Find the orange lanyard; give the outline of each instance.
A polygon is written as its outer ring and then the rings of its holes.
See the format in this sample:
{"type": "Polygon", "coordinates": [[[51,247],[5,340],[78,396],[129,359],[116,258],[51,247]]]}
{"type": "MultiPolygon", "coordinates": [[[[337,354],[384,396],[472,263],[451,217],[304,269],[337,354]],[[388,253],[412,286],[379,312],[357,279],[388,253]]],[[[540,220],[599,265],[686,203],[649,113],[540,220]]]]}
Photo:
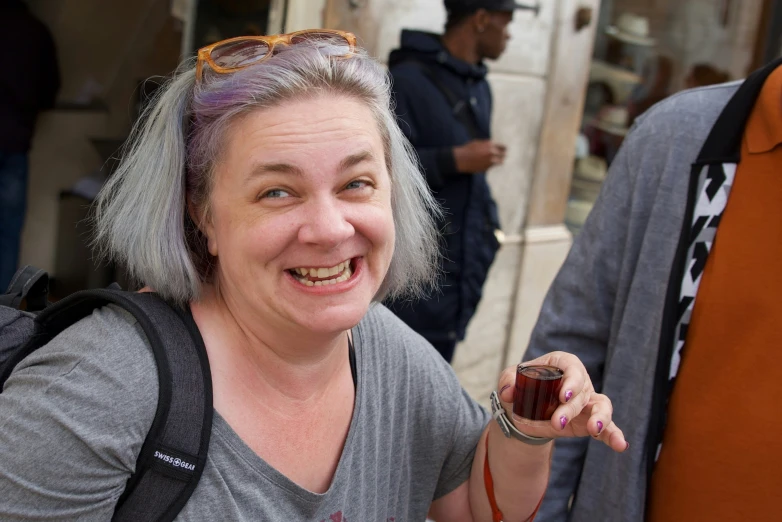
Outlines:
{"type": "MultiPolygon", "coordinates": [[[[489,436],[487,432],[486,437],[486,452],[484,464],[484,481],[487,494],[492,511],[492,518],[493,522],[503,522],[504,517],[497,504],[494,492],[493,480],[489,463],[489,436]]],[[[543,502],[543,497],[541,497],[540,501],[530,517],[526,521],[531,522],[533,521],[543,502]]]]}

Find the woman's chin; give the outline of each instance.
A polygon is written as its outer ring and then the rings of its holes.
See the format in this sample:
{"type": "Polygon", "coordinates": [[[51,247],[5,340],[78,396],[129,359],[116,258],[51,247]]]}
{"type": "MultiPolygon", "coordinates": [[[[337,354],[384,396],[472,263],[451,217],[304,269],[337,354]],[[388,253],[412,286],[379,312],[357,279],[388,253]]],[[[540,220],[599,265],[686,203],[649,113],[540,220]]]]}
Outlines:
{"type": "Polygon", "coordinates": [[[315,312],[308,313],[306,317],[301,316],[304,314],[295,316],[295,319],[302,328],[315,334],[331,334],[345,331],[351,329],[359,323],[366,313],[369,305],[365,306],[354,305],[356,306],[346,306],[332,307],[328,309],[315,312]]]}

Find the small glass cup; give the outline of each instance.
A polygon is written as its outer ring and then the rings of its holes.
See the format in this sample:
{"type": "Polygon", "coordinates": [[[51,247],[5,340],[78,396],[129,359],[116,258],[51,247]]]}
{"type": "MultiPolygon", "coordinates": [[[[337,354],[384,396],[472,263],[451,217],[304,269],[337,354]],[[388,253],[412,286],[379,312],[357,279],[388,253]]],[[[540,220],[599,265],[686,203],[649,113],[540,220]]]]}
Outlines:
{"type": "Polygon", "coordinates": [[[534,421],[549,420],[560,403],[559,398],[562,383],[563,371],[557,367],[542,365],[531,366],[519,365],[517,369],[513,407],[513,416],[517,418],[534,421]]]}

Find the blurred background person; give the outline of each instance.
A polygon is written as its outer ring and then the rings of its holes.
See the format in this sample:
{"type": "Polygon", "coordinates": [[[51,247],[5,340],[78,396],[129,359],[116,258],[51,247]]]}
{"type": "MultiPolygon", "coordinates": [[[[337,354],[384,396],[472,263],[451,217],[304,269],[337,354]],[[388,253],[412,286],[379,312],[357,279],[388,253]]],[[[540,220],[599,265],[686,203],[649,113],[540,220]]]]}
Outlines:
{"type": "Polygon", "coordinates": [[[495,60],[502,55],[510,38],[508,27],[515,10],[527,7],[505,0],[446,0],[447,20],[444,35],[408,30],[401,32],[401,47],[390,54],[389,63],[400,126],[418,153],[428,184],[445,210],[444,220],[439,225],[444,235],[443,262],[443,279],[439,293],[414,302],[393,302],[388,305],[406,323],[432,343],[446,360],[451,361],[457,342],[464,338],[467,325],[477,307],[485,280],[498,248],[500,226],[496,205],[486,179],[486,170],[504,162],[506,147],[490,138],[492,100],[484,59],[495,60]]]}
{"type": "Polygon", "coordinates": [[[3,65],[0,69],[0,289],[5,289],[16,269],[19,256],[21,234],[25,217],[28,170],[28,156],[37,117],[39,112],[53,107],[60,84],[60,78],[54,43],[50,33],[43,23],[33,16],[22,0],[4,0],[0,5],[0,48],[7,50],[3,54],[3,65]]]}

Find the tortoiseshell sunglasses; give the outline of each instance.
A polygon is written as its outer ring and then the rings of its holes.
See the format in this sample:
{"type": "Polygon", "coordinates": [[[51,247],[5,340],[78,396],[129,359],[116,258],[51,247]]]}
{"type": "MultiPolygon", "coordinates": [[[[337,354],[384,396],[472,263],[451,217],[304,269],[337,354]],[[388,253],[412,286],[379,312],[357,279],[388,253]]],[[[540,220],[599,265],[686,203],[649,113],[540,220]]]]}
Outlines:
{"type": "Polygon", "coordinates": [[[237,71],[261,62],[274,54],[274,49],[277,44],[292,45],[303,43],[315,43],[328,51],[329,56],[338,57],[347,57],[355,53],[356,47],[356,38],[354,34],[338,30],[322,29],[309,29],[286,34],[267,36],[244,36],[227,39],[204,47],[198,50],[198,56],[196,68],[196,79],[199,83],[202,79],[204,63],[208,64],[213,71],[220,74],[225,74],[237,71]]]}

